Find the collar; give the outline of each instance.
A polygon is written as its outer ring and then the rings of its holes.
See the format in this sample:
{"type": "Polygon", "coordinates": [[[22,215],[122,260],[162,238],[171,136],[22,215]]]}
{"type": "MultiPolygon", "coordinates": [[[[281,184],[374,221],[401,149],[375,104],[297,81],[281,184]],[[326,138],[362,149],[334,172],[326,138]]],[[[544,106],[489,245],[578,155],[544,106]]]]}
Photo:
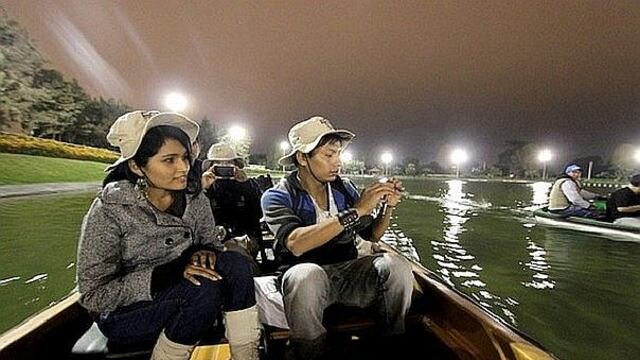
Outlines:
{"type": "MultiPolygon", "coordinates": [[[[160,211],[145,199],[140,197],[133,184],[127,180],[121,180],[119,181],[110,183],[105,186],[99,196],[102,201],[107,204],[130,205],[135,205],[140,207],[151,213],[155,216],[157,224],[162,225],[181,225],[181,219],[170,214],[160,211]]],[[[188,194],[185,198],[186,202],[184,214],[187,214],[189,206],[193,197],[188,194]]]]}

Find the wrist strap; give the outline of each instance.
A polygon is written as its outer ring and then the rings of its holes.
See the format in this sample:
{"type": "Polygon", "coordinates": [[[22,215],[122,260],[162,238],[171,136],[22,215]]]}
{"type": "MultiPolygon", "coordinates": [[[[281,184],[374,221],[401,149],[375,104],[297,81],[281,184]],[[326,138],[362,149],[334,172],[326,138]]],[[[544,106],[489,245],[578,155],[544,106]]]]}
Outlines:
{"type": "Polygon", "coordinates": [[[345,230],[349,230],[355,226],[358,222],[359,217],[356,210],[352,208],[339,212],[337,216],[340,223],[345,229],[345,230]]]}

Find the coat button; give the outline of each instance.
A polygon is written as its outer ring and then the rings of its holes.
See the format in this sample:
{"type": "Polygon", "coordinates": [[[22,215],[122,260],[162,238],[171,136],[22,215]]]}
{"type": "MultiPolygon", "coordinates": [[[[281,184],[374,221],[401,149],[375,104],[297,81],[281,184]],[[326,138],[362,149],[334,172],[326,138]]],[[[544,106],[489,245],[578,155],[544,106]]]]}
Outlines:
{"type": "Polygon", "coordinates": [[[170,246],[174,244],[174,239],[172,238],[167,238],[165,241],[165,245],[168,246],[170,246]]]}

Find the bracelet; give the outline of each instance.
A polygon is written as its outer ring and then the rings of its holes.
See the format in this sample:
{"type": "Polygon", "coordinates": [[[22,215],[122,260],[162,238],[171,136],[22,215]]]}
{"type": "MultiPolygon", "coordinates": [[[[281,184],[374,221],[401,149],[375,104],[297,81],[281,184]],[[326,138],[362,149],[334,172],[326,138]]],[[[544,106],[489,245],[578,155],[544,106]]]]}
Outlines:
{"type": "Polygon", "coordinates": [[[342,211],[338,213],[337,217],[339,222],[345,229],[346,230],[348,230],[354,227],[358,222],[359,217],[357,212],[355,209],[351,208],[342,211]]]}

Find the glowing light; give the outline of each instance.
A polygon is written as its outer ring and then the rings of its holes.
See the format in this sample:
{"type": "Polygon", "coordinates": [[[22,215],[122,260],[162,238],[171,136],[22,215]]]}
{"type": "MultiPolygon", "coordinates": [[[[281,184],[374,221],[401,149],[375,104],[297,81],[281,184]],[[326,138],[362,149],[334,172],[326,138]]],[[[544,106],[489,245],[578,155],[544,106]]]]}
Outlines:
{"type": "Polygon", "coordinates": [[[240,126],[233,126],[229,129],[228,134],[233,140],[237,141],[245,139],[247,136],[247,130],[244,128],[240,126]]]}
{"type": "Polygon", "coordinates": [[[352,161],[353,159],[353,154],[351,153],[352,152],[346,151],[342,153],[340,157],[342,162],[348,163],[352,161]]]}
{"type": "Polygon", "coordinates": [[[545,150],[541,150],[538,154],[538,159],[539,161],[544,163],[550,161],[553,157],[553,155],[551,151],[547,149],[543,149],[545,150]]]}
{"type": "Polygon", "coordinates": [[[286,152],[289,148],[289,143],[286,141],[281,141],[279,147],[280,145],[280,149],[284,152],[286,152]]]}
{"type": "Polygon", "coordinates": [[[636,150],[634,157],[637,162],[640,162],[640,149],[636,150]]]}
{"type": "Polygon", "coordinates": [[[390,164],[393,160],[393,156],[390,152],[386,152],[382,154],[380,158],[382,162],[386,165],[390,164]]]}
{"type": "Polygon", "coordinates": [[[451,160],[456,166],[467,161],[468,160],[468,156],[465,150],[461,149],[457,149],[452,152],[451,156],[451,160]]]}
{"type": "Polygon", "coordinates": [[[186,97],[178,92],[173,92],[166,95],[165,100],[165,106],[170,110],[176,112],[181,112],[185,110],[188,102],[186,97]]]}

